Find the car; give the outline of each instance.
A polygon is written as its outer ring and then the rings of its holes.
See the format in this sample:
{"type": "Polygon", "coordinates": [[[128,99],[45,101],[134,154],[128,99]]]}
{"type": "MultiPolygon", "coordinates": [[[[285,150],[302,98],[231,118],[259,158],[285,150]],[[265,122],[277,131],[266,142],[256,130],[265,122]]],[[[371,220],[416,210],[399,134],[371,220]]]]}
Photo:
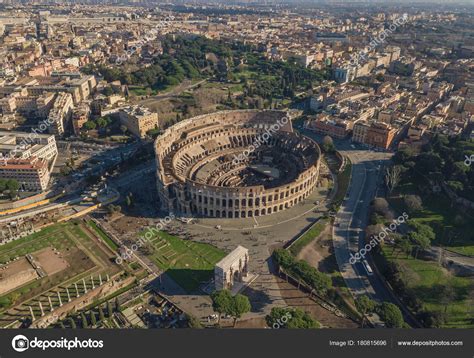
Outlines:
{"type": "Polygon", "coordinates": [[[373,275],[373,271],[371,267],[367,261],[368,260],[363,260],[362,262],[364,267],[366,271],[369,276],[373,275]]]}

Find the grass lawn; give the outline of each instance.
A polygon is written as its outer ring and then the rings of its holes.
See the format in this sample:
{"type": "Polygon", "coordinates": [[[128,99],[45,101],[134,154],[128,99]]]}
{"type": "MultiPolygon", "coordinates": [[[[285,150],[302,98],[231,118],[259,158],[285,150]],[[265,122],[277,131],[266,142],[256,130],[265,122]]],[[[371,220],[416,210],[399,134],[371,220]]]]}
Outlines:
{"type": "MultiPolygon", "coordinates": [[[[458,206],[452,206],[450,200],[445,196],[440,194],[423,198],[423,209],[419,212],[409,214],[411,220],[430,225],[436,233],[436,238],[433,242],[434,245],[440,245],[454,252],[474,257],[474,232],[471,215],[458,206]]],[[[399,188],[389,200],[391,206],[399,213],[404,211],[408,212],[400,195],[416,193],[415,188],[409,185],[399,188]]]]}
{"type": "Polygon", "coordinates": [[[131,93],[136,95],[137,96],[156,95],[157,93],[157,91],[152,89],[148,87],[135,87],[137,88],[133,88],[129,89],[131,93]]]}
{"type": "Polygon", "coordinates": [[[117,251],[118,247],[115,243],[115,242],[110,239],[96,224],[96,223],[89,219],[88,224],[97,234],[113,251],[117,251]]]}
{"type": "Polygon", "coordinates": [[[164,232],[160,232],[156,237],[152,239],[152,244],[155,249],[151,257],[157,265],[162,269],[184,289],[189,292],[196,291],[201,283],[212,279],[215,264],[223,258],[227,253],[211,245],[184,240],[168,234],[164,232]]]}
{"type": "Polygon", "coordinates": [[[294,242],[290,247],[289,250],[296,257],[300,251],[307,245],[317,238],[325,228],[328,223],[328,219],[319,219],[316,223],[312,225],[310,229],[297,239],[294,242]]]}
{"type": "Polygon", "coordinates": [[[3,264],[19,256],[23,256],[30,253],[41,250],[43,248],[51,246],[57,249],[62,250],[72,247],[74,244],[68,237],[64,235],[63,229],[67,224],[59,224],[45,228],[38,232],[27,236],[27,237],[19,239],[1,246],[0,247],[0,264],[3,264]]]}
{"type": "Polygon", "coordinates": [[[448,328],[474,328],[474,315],[472,298],[469,298],[469,294],[474,290],[474,279],[467,277],[458,277],[453,275],[435,262],[429,261],[419,260],[401,253],[397,256],[397,251],[392,255],[392,248],[386,248],[382,251],[387,260],[396,262],[401,266],[402,278],[409,290],[413,291],[423,304],[423,309],[433,311],[446,312],[447,318],[445,325],[448,328]],[[443,303],[443,289],[447,284],[451,284],[455,293],[453,301],[448,304],[443,303]]]}
{"type": "MultiPolygon", "coordinates": [[[[4,326],[16,319],[18,312],[12,314],[5,310],[14,305],[18,305],[16,309],[20,309],[26,315],[30,314],[27,307],[21,304],[33,298],[43,301],[43,305],[48,305],[48,291],[53,289],[55,294],[51,296],[53,305],[58,305],[58,299],[55,291],[60,292],[63,302],[68,299],[66,287],[73,296],[77,289],[72,284],[85,276],[89,290],[92,286],[90,277],[93,276],[95,284],[99,284],[98,274],[102,273],[102,280],[108,274],[112,275],[120,269],[116,266],[111,265],[110,254],[98,245],[95,239],[87,235],[80,221],[70,221],[66,223],[56,224],[45,228],[38,232],[10,243],[0,246],[0,264],[3,264],[17,257],[23,257],[27,254],[36,252],[47,247],[53,247],[60,251],[63,259],[67,262],[68,266],[57,272],[32,281],[18,287],[2,296],[3,303],[0,309],[0,326],[4,326]]],[[[38,307],[36,304],[34,309],[37,314],[38,307]]],[[[81,292],[84,287],[80,286],[81,292]]]]}

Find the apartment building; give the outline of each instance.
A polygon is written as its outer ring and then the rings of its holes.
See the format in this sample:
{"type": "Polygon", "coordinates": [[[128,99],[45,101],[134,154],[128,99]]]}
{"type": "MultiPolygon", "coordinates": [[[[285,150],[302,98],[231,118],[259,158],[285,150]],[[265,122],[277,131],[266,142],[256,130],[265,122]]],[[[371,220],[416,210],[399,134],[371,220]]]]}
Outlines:
{"type": "Polygon", "coordinates": [[[49,113],[47,120],[49,127],[49,133],[55,134],[60,136],[64,134],[65,129],[72,116],[73,105],[73,101],[72,96],[68,93],[63,92],[59,93],[54,103],[53,107],[49,113]]]}
{"type": "Polygon", "coordinates": [[[367,139],[367,133],[370,126],[366,121],[359,121],[354,124],[352,136],[352,142],[361,143],[365,144],[367,139]]]}
{"type": "Polygon", "coordinates": [[[31,157],[27,159],[10,159],[4,164],[0,164],[0,179],[14,179],[20,184],[20,188],[30,191],[43,191],[47,189],[50,177],[50,173],[47,160],[41,158],[31,157]]]}
{"type": "Polygon", "coordinates": [[[123,109],[119,112],[121,124],[126,126],[129,131],[134,135],[140,138],[144,138],[147,132],[158,127],[158,114],[150,111],[145,108],[137,106],[134,106],[123,109]]]}
{"type": "Polygon", "coordinates": [[[386,123],[373,123],[367,130],[366,139],[365,143],[369,145],[385,149],[389,148],[396,134],[397,130],[386,123]]]}
{"type": "Polygon", "coordinates": [[[54,135],[44,134],[32,132],[31,133],[19,132],[0,131],[0,161],[5,158],[15,158],[26,159],[33,157],[44,159],[49,162],[53,161],[56,157],[58,153],[54,135]]]}

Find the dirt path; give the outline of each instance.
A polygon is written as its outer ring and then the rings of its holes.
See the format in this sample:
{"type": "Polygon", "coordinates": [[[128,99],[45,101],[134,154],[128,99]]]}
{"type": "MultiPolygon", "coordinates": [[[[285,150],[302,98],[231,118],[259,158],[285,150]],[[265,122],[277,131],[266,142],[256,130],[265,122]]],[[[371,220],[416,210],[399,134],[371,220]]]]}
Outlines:
{"type": "Polygon", "coordinates": [[[351,320],[346,318],[339,317],[324,308],[309,298],[307,294],[303,293],[291,284],[278,277],[277,279],[280,290],[282,296],[288,306],[301,309],[305,311],[322,324],[323,327],[330,328],[357,328],[360,326],[351,320]]]}

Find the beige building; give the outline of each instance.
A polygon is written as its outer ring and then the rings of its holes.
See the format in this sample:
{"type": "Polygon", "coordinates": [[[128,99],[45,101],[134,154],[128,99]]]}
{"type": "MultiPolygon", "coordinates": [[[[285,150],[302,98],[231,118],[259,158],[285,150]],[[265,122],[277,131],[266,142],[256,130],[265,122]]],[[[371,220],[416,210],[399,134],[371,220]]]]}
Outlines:
{"type": "Polygon", "coordinates": [[[36,132],[27,133],[21,132],[0,131],[0,162],[15,158],[26,159],[33,157],[44,159],[50,162],[54,161],[58,153],[54,135],[47,134],[43,134],[36,132]]]}
{"type": "Polygon", "coordinates": [[[48,168],[48,162],[44,159],[33,157],[26,159],[10,159],[4,164],[0,164],[0,178],[5,179],[13,179],[17,181],[24,190],[33,191],[43,191],[47,189],[50,177],[50,172],[48,168]]]}
{"type": "Polygon", "coordinates": [[[82,104],[75,108],[72,115],[72,122],[73,126],[74,134],[79,135],[80,131],[80,130],[83,126],[89,119],[90,112],[90,108],[88,104],[84,103],[82,103],[82,104]]]}
{"type": "Polygon", "coordinates": [[[368,130],[370,126],[367,122],[363,121],[359,121],[354,124],[352,138],[352,142],[361,143],[366,143],[366,139],[368,130]]]}
{"type": "Polygon", "coordinates": [[[158,114],[150,111],[145,108],[137,106],[134,106],[123,109],[119,112],[121,124],[127,127],[128,130],[134,135],[140,138],[144,138],[147,132],[156,128],[158,128],[158,114]]]}
{"type": "Polygon", "coordinates": [[[231,290],[236,283],[244,281],[248,274],[248,267],[249,257],[248,250],[240,245],[215,265],[214,274],[215,289],[220,290],[227,289],[231,290]]]}
{"type": "Polygon", "coordinates": [[[47,121],[49,125],[49,132],[56,135],[60,136],[64,134],[65,129],[70,120],[72,115],[73,106],[73,100],[71,94],[63,92],[59,93],[50,112],[48,116],[47,121]]]}

